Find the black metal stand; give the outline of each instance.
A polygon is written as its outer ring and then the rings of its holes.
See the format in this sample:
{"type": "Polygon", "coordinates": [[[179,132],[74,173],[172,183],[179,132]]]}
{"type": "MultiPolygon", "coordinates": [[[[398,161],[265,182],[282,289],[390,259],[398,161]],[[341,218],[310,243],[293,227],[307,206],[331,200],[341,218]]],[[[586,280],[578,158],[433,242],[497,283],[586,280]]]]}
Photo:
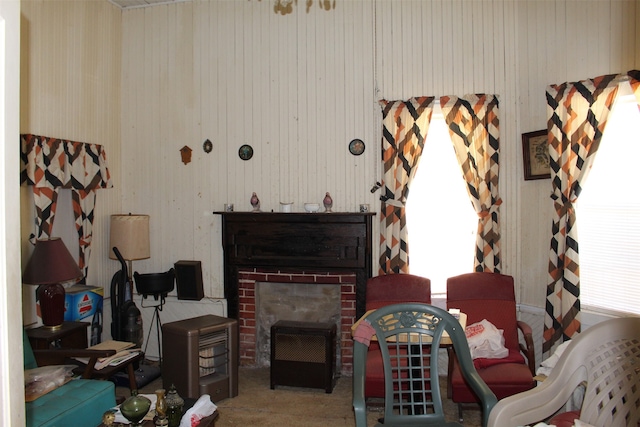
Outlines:
{"type": "Polygon", "coordinates": [[[161,336],[162,324],[159,313],[162,311],[163,306],[165,302],[165,297],[161,295],[154,295],[154,299],[157,300],[159,299],[159,304],[146,306],[144,304],[144,296],[140,306],[144,308],[153,307],[154,311],[149,327],[148,335],[147,341],[145,345],[144,352],[146,354],[149,343],[149,338],[151,334],[154,324],[156,329],[159,362],[159,366],[162,367],[162,347],[161,336]]]}

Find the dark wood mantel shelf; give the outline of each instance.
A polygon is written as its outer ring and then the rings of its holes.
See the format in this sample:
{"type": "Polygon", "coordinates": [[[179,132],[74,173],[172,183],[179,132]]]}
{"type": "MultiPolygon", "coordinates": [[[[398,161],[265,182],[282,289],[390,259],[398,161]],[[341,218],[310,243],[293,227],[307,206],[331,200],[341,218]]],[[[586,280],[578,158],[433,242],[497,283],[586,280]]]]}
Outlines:
{"type": "Polygon", "coordinates": [[[289,213],[245,212],[212,212],[222,216],[222,243],[224,251],[224,289],[228,304],[228,316],[238,319],[238,271],[244,268],[265,268],[283,271],[350,271],[356,275],[356,314],[359,319],[365,312],[365,300],[366,280],[372,276],[372,219],[375,213],[289,213]]]}

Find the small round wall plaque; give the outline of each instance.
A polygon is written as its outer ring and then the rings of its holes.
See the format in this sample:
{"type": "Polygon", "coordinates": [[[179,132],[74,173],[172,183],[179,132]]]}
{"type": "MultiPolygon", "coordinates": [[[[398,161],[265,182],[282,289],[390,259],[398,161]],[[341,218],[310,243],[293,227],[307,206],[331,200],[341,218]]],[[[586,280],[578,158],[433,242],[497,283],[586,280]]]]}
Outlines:
{"type": "Polygon", "coordinates": [[[208,138],[203,144],[203,150],[205,153],[209,153],[212,151],[212,147],[213,147],[212,143],[208,138]]]}
{"type": "Polygon", "coordinates": [[[353,139],[349,144],[349,149],[350,153],[357,156],[357,155],[361,155],[365,150],[365,145],[363,141],[359,139],[353,139]]]}
{"type": "Polygon", "coordinates": [[[253,155],[253,149],[250,145],[244,144],[239,149],[238,154],[241,159],[246,161],[247,160],[251,159],[253,155]]]}

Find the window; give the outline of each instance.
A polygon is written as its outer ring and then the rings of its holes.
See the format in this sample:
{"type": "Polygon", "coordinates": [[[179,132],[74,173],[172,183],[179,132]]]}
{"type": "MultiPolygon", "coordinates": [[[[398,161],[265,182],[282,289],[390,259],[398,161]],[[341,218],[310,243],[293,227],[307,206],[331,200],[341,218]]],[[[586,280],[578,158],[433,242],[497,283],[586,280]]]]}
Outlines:
{"type": "Polygon", "coordinates": [[[638,160],[640,156],[640,115],[635,98],[628,83],[624,83],[619,90],[591,171],[576,204],[580,265],[581,301],[583,308],[606,312],[610,311],[640,314],[640,201],[637,188],[640,178],[638,174],[638,160]]]}
{"type": "Polygon", "coordinates": [[[468,196],[466,185],[461,173],[440,105],[436,102],[425,144],[416,175],[410,186],[406,209],[409,238],[409,273],[431,279],[432,296],[446,295],[446,278],[473,271],[478,218],[468,196]]]}

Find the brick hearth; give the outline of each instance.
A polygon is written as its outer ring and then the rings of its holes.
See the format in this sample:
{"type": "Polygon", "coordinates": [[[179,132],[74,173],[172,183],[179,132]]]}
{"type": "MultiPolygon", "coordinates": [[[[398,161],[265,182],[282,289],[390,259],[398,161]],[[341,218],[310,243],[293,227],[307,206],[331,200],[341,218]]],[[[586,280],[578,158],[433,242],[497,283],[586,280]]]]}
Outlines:
{"type": "Polygon", "coordinates": [[[301,271],[297,272],[261,269],[238,270],[238,283],[239,313],[238,320],[240,340],[239,344],[240,364],[246,366],[253,366],[256,362],[256,316],[255,287],[257,282],[294,283],[309,284],[334,284],[341,286],[341,325],[339,334],[341,358],[341,373],[348,376],[352,375],[353,363],[353,345],[351,337],[351,327],[356,319],[356,275],[352,273],[301,271]]]}

